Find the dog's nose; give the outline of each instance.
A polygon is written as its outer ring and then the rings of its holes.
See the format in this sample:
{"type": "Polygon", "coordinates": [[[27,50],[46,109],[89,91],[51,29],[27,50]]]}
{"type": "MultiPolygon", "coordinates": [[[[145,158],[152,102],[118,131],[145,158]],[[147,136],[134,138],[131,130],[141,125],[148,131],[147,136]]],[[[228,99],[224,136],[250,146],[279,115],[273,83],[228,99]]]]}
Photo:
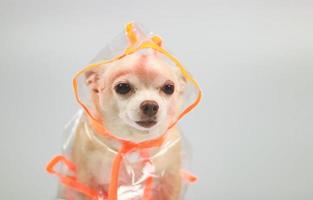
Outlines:
{"type": "Polygon", "coordinates": [[[159,108],[159,106],[157,102],[152,100],[147,100],[143,101],[140,105],[140,108],[144,114],[150,117],[155,116],[159,108]]]}

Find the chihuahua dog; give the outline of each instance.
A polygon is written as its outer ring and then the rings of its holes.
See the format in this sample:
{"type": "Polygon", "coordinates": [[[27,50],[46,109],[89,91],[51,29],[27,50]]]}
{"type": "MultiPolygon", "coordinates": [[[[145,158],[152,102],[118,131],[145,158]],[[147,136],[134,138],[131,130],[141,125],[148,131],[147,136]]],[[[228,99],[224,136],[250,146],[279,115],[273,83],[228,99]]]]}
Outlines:
{"type": "MultiPolygon", "coordinates": [[[[180,111],[183,100],[182,98],[186,81],[179,69],[164,61],[159,54],[152,50],[139,53],[131,54],[111,63],[90,70],[85,73],[86,81],[86,85],[89,89],[90,98],[92,101],[94,114],[104,120],[105,128],[118,137],[134,142],[139,142],[155,138],[168,131],[164,142],[151,159],[156,174],[163,174],[158,178],[157,185],[158,190],[155,195],[155,199],[162,200],[178,200],[181,196],[181,187],[182,187],[180,170],[181,168],[181,134],[176,126],[168,129],[169,125],[176,119],[180,111]],[[166,144],[170,143],[174,144],[170,149],[166,144]]],[[[107,193],[112,162],[119,147],[117,142],[93,132],[89,124],[82,120],[77,127],[71,153],[73,161],[77,166],[77,177],[78,181],[98,190],[107,193]]],[[[118,190],[118,200],[141,199],[137,197],[123,197],[122,191],[118,190]]],[[[81,195],[78,199],[89,199],[81,195]]],[[[119,182],[123,182],[123,177],[121,177],[119,182]]]]}

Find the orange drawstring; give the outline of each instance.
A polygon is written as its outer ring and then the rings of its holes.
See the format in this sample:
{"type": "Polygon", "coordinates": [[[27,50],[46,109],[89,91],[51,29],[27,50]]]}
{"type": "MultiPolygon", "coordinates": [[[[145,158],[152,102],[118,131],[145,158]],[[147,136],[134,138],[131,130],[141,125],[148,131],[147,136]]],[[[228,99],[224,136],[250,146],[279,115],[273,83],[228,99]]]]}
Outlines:
{"type": "Polygon", "coordinates": [[[76,174],[75,175],[76,170],[75,164],[68,160],[63,156],[62,155],[58,155],[51,160],[46,167],[46,171],[51,174],[55,175],[59,177],[62,184],[63,184],[92,198],[93,199],[97,198],[97,191],[96,191],[81,183],[76,180],[76,174]],[[55,171],[54,167],[61,162],[63,162],[70,171],[75,174],[74,176],[72,176],[64,175],[60,173],[55,171]]]}

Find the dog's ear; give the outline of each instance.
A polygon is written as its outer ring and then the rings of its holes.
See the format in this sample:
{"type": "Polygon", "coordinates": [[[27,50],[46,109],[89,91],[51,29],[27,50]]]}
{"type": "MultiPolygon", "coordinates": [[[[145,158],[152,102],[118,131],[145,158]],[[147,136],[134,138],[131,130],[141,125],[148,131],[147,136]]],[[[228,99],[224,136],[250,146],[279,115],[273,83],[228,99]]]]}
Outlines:
{"type": "Polygon", "coordinates": [[[98,68],[100,67],[96,67],[92,69],[87,71],[84,73],[85,83],[87,87],[89,90],[89,97],[92,102],[91,107],[91,111],[96,118],[101,118],[101,109],[99,100],[100,86],[101,88],[100,84],[103,73],[103,69],[98,68]]]}
{"type": "Polygon", "coordinates": [[[87,86],[90,90],[90,92],[95,93],[95,94],[99,93],[99,82],[102,72],[103,71],[98,68],[95,68],[85,72],[85,82],[87,86]]]}
{"type": "Polygon", "coordinates": [[[186,78],[183,74],[181,70],[177,67],[174,67],[174,70],[178,81],[179,87],[179,93],[182,94],[185,92],[186,87],[187,83],[187,79],[186,78]]]}

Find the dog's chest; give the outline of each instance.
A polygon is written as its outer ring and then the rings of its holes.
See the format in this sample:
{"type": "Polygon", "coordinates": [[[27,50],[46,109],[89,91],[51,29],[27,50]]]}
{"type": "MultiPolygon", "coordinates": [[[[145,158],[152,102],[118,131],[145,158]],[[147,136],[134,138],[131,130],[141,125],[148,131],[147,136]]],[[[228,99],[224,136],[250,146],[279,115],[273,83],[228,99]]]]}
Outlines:
{"type": "MultiPolygon", "coordinates": [[[[124,184],[131,185],[135,185],[141,182],[149,177],[157,177],[157,172],[156,168],[161,166],[156,166],[151,158],[147,153],[143,154],[144,153],[136,151],[134,152],[128,153],[123,156],[122,164],[119,173],[119,183],[124,184]]],[[[92,175],[94,180],[100,185],[107,185],[110,181],[110,176],[112,169],[113,163],[117,153],[107,151],[105,152],[101,151],[96,151],[90,152],[88,158],[87,162],[88,170],[92,175]]]]}

